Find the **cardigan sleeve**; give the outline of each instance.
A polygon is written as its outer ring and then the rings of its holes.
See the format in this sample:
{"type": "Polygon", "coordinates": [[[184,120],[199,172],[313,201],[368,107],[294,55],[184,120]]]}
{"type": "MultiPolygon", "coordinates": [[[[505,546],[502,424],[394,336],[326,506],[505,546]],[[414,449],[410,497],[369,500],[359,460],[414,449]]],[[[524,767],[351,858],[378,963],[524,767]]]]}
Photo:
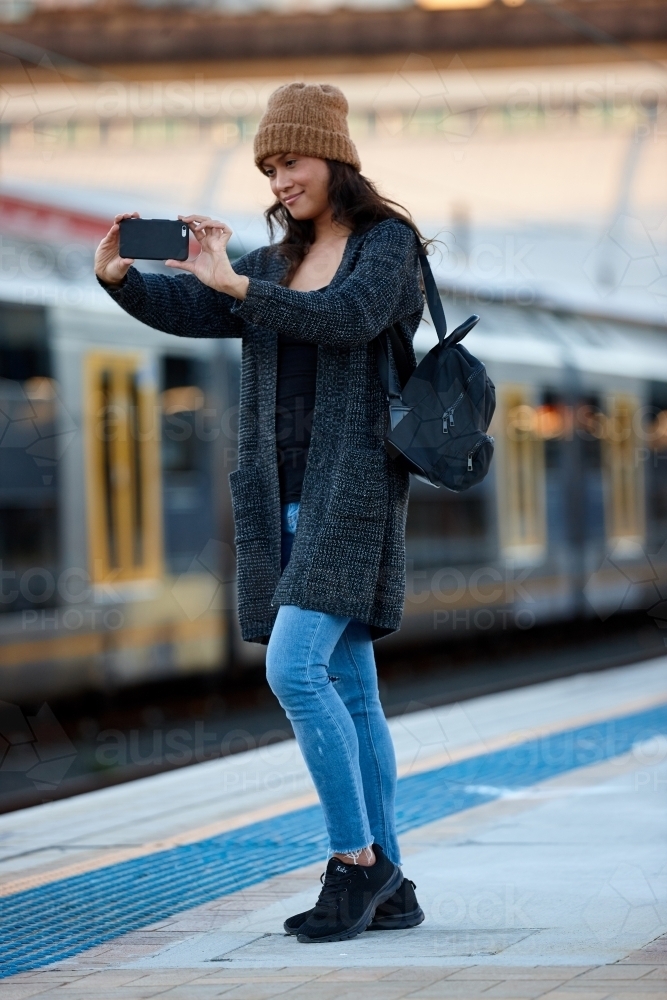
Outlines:
{"type": "MultiPolygon", "coordinates": [[[[120,286],[110,286],[100,281],[103,288],[126,312],[147,325],[164,332],[184,337],[205,338],[241,337],[244,329],[244,318],[233,312],[232,307],[236,300],[232,297],[212,289],[190,274],[181,274],[173,276],[142,273],[132,266],[120,286]]],[[[254,251],[237,260],[233,266],[238,274],[254,274],[256,257],[260,251],[254,251]]]]}
{"type": "Polygon", "coordinates": [[[401,222],[389,220],[374,227],[365,239],[356,265],[349,276],[339,287],[326,291],[303,292],[251,277],[246,298],[235,302],[231,312],[251,323],[268,328],[304,341],[332,346],[352,346],[369,342],[395,321],[414,313],[423,307],[418,275],[417,242],[413,231],[401,222]]]}

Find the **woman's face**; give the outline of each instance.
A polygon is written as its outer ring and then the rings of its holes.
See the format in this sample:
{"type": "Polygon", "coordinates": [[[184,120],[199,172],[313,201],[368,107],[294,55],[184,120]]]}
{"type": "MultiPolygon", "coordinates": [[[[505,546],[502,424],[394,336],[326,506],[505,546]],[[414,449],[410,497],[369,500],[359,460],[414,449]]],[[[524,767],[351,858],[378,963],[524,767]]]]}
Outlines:
{"type": "Polygon", "coordinates": [[[269,179],[272,193],[287,209],[293,218],[299,220],[308,220],[317,218],[329,209],[328,193],[330,176],[327,162],[323,159],[291,153],[268,156],[262,163],[262,170],[269,179]]]}

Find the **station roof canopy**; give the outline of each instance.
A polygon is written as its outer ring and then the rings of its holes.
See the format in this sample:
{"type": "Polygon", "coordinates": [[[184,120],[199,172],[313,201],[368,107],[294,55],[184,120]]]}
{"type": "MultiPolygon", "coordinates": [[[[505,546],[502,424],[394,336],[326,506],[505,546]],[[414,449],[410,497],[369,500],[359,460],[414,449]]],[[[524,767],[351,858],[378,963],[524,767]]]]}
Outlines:
{"type": "Polygon", "coordinates": [[[636,47],[635,58],[644,58],[642,47],[667,41],[667,3],[663,0],[562,0],[559,4],[521,0],[350,0],[216,0],[175,3],[156,0],[147,3],[107,0],[103,3],[75,0],[33,0],[33,4],[7,4],[13,19],[3,24],[0,50],[5,56],[5,72],[11,72],[11,59],[18,59],[78,77],[89,75],[99,66],[213,61],[237,64],[244,60],[256,62],[259,72],[275,72],[274,60],[325,58],[370,61],[400,53],[479,52],[484,60],[493,59],[489,52],[505,52],[504,62],[525,59],[525,52],[558,47],[576,61],[576,50],[597,48],[601,59],[617,58],[636,47]]]}

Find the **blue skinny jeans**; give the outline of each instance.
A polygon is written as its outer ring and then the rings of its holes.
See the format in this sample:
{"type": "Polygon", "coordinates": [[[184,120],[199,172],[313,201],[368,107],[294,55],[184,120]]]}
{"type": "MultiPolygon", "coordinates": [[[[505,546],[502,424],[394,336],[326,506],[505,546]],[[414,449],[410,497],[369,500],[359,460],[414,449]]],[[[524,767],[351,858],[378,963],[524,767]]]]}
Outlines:
{"type": "MultiPolygon", "coordinates": [[[[392,741],[379,698],[375,661],[368,627],[354,619],[290,606],[280,607],[267,650],[267,677],[269,685],[287,714],[316,788],[323,809],[331,853],[351,853],[377,842],[395,864],[401,863],[395,824],[396,761],[392,741]]],[[[298,514],[289,519],[284,505],[283,512],[283,535],[295,533],[298,514]]],[[[283,544],[283,553],[291,551],[290,543],[283,544]]]]}

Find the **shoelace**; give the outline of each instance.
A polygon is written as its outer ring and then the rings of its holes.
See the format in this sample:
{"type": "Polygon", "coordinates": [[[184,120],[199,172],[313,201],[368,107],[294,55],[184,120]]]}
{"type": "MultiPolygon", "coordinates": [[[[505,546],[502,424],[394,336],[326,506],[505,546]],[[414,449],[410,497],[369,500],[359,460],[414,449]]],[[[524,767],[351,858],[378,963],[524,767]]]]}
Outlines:
{"type": "Polygon", "coordinates": [[[343,893],[348,892],[347,887],[352,881],[351,871],[346,873],[334,871],[329,873],[322,873],[320,880],[323,887],[319,895],[316,905],[316,909],[321,909],[329,912],[335,909],[343,893]]]}

